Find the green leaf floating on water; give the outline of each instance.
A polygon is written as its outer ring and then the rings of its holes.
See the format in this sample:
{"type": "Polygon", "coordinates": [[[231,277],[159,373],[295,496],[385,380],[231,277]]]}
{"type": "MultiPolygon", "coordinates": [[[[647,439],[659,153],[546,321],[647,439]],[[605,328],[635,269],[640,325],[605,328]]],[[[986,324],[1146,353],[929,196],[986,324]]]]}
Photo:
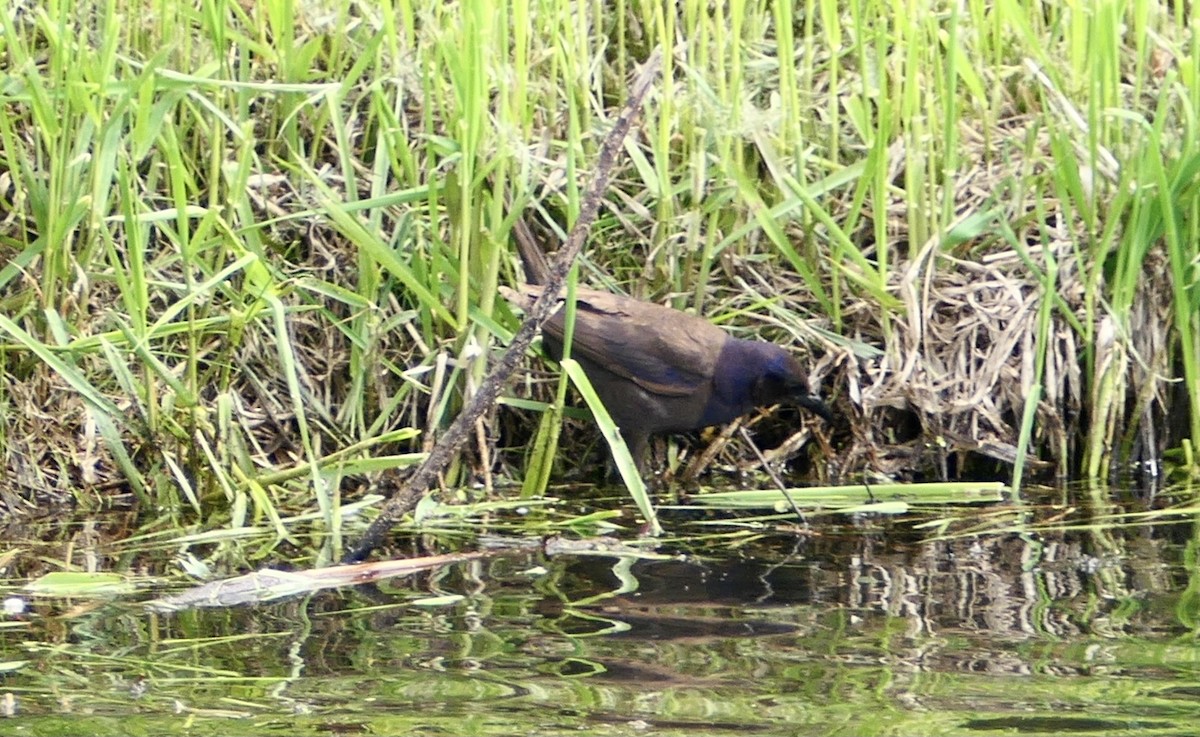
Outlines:
{"type": "Polygon", "coordinates": [[[849,512],[903,513],[913,506],[928,505],[978,504],[1003,501],[1006,486],[997,482],[954,482],[948,483],[905,484],[863,484],[789,489],[786,494],[776,489],[701,493],[690,497],[691,503],[726,509],[770,509],[787,510],[792,502],[803,508],[823,508],[849,512]]]}
{"type": "Polygon", "coordinates": [[[43,596],[71,597],[104,596],[130,593],[135,590],[135,584],[119,574],[100,572],[94,573],[62,571],[48,573],[26,585],[26,591],[43,596]]]}

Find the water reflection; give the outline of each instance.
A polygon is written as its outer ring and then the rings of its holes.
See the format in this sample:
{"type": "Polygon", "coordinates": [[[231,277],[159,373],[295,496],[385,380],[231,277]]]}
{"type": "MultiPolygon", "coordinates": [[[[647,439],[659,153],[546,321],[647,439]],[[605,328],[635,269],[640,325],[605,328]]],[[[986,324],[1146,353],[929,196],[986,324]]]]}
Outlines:
{"type": "Polygon", "coordinates": [[[767,536],[733,549],[726,543],[680,542],[669,560],[515,552],[463,563],[410,578],[327,592],[270,606],[154,614],[132,601],[32,601],[29,612],[0,626],[0,661],[25,663],[0,677],[0,695],[12,694],[17,706],[11,722],[29,734],[61,732],[64,716],[83,711],[98,718],[96,734],[174,729],[184,724],[201,733],[264,734],[306,731],[426,734],[539,732],[805,734],[1191,734],[1199,716],[1200,671],[1195,636],[1199,598],[1194,527],[1190,524],[979,535],[932,541],[903,521],[816,525],[811,537],[767,536]],[[416,602],[450,594],[461,598],[450,604],[416,602]]]}

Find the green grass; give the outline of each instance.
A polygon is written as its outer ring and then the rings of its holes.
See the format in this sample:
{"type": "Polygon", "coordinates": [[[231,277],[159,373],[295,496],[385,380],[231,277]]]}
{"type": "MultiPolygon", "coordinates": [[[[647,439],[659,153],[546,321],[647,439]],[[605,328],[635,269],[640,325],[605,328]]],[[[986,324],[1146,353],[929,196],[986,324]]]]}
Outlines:
{"type": "MultiPolygon", "coordinates": [[[[1092,476],[1200,439],[1197,259],[1200,246],[1200,44],[1182,3],[1125,2],[1049,5],[1014,0],[945,5],[823,2],[727,4],[608,2],[413,3],[51,2],[10,7],[0,35],[0,425],[5,501],[73,496],[89,503],[127,492],[180,525],[254,526],[300,510],[317,510],[317,528],[340,531],[342,496],[406,466],[438,436],[485,373],[489,348],[506,340],[516,322],[495,287],[514,279],[510,231],[517,217],[536,222],[554,246],[579,213],[581,192],[634,68],[653,48],[668,48],[660,83],[627,146],[579,273],[582,281],[699,312],[740,336],[759,335],[828,358],[814,372],[846,421],[831,446],[840,475],[935,473],[949,455],[1015,483],[1038,460],[1061,473],[1092,476]],[[1016,467],[975,454],[981,443],[1000,443],[1016,454],[1016,467]]],[[[582,443],[506,408],[444,478],[450,488],[524,479],[527,447],[562,451],[536,463],[528,493],[583,464],[582,443]]],[[[569,394],[538,393],[556,409],[569,394]]]]}

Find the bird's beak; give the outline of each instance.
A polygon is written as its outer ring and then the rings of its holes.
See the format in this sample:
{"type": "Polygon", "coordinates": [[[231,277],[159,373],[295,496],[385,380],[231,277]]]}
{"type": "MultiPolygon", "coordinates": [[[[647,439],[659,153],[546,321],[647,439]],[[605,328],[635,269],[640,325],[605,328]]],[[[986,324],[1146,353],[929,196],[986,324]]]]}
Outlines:
{"type": "Polygon", "coordinates": [[[820,417],[826,422],[832,424],[833,420],[833,416],[831,411],[827,405],[818,397],[811,395],[800,395],[795,398],[796,403],[800,406],[812,412],[820,417]]]}

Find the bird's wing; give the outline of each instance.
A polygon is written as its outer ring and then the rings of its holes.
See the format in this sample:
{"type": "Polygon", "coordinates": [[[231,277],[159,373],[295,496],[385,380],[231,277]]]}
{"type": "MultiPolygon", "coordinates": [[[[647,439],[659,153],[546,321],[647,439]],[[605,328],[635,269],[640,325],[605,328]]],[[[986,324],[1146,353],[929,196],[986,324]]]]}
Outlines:
{"type": "MultiPolygon", "coordinates": [[[[578,289],[572,352],[616,375],[626,378],[650,393],[666,396],[685,396],[693,393],[712,379],[715,362],[727,337],[723,331],[705,320],[670,308],[598,291],[578,289]]],[[[561,341],[564,327],[562,317],[556,316],[546,329],[561,341]]]]}

